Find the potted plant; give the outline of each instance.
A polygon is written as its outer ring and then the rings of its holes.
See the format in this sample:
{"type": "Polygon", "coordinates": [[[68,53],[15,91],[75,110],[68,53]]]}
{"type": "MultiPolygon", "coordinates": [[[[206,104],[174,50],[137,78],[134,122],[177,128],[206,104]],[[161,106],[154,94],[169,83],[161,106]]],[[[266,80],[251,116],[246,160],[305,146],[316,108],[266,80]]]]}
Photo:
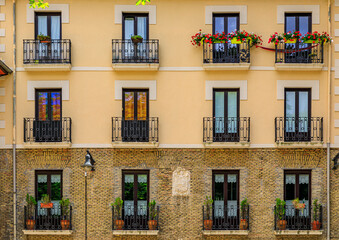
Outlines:
{"type": "Polygon", "coordinates": [[[119,197],[118,196],[115,200],[115,202],[110,205],[115,207],[114,208],[114,209],[116,213],[117,219],[115,221],[115,225],[117,230],[122,230],[124,225],[124,220],[122,220],[122,212],[123,200],[119,197]]]}
{"type": "Polygon", "coordinates": [[[204,221],[204,230],[212,230],[213,222],[213,221],[210,217],[211,214],[210,213],[212,208],[213,200],[210,196],[206,196],[206,198],[204,202],[204,204],[206,207],[206,219],[204,221]]]}
{"type": "Polygon", "coordinates": [[[45,35],[41,33],[37,36],[38,41],[39,39],[41,43],[50,43],[51,41],[51,37],[47,35],[45,35]]]}
{"type": "Polygon", "coordinates": [[[304,207],[305,209],[305,205],[304,203],[300,203],[299,198],[297,198],[293,200],[292,203],[295,209],[303,211],[304,207]]]}
{"type": "Polygon", "coordinates": [[[34,230],[35,225],[34,214],[34,210],[37,203],[34,197],[27,194],[26,196],[27,210],[27,214],[26,225],[28,230],[34,230]]]}
{"type": "Polygon", "coordinates": [[[286,220],[283,220],[283,218],[285,214],[285,208],[286,202],[278,198],[277,197],[276,202],[275,213],[278,218],[277,222],[277,226],[279,230],[285,230],[286,228],[286,220]]]}
{"type": "Polygon", "coordinates": [[[240,206],[241,214],[240,227],[239,225],[240,230],[247,230],[248,228],[247,215],[248,217],[248,207],[249,205],[247,201],[247,198],[246,198],[241,202],[240,206]]]}
{"type": "Polygon", "coordinates": [[[53,208],[53,203],[52,203],[48,194],[43,194],[42,197],[40,205],[41,208],[53,208]]]}
{"type": "Polygon", "coordinates": [[[131,39],[134,44],[141,43],[143,40],[142,36],[138,35],[133,35],[135,36],[131,36],[131,39]]]}
{"type": "Polygon", "coordinates": [[[148,222],[149,230],[156,230],[157,226],[157,222],[156,218],[157,214],[156,207],[156,202],[157,201],[153,200],[149,202],[149,212],[150,220],[148,222]]]}
{"type": "Polygon", "coordinates": [[[313,202],[313,215],[314,221],[312,223],[312,230],[320,230],[320,228],[321,224],[319,220],[320,206],[322,206],[318,203],[318,199],[315,199],[313,202]]]}
{"type": "Polygon", "coordinates": [[[61,224],[62,230],[68,230],[70,225],[70,221],[68,220],[68,216],[70,209],[70,203],[69,199],[66,199],[62,198],[59,203],[60,205],[62,217],[61,224]]]}

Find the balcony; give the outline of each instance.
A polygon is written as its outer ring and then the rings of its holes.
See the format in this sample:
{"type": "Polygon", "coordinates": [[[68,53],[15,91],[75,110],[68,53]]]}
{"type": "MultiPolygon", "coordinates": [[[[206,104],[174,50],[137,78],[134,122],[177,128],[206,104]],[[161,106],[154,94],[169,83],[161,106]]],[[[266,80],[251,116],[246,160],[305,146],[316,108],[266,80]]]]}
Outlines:
{"type": "Polygon", "coordinates": [[[134,43],[130,40],[112,39],[112,66],[114,70],[119,71],[157,71],[159,68],[159,40],[144,40],[139,43],[134,43]]]}
{"type": "Polygon", "coordinates": [[[121,209],[120,213],[122,217],[119,217],[117,209],[112,206],[112,225],[113,235],[158,235],[159,229],[159,217],[160,209],[158,205],[156,208],[156,215],[155,219],[150,219],[150,210],[147,205],[143,206],[134,206],[132,205],[126,206],[126,202],[125,204],[121,209]],[[153,226],[150,224],[156,222],[153,226]]]}
{"type": "Polygon", "coordinates": [[[114,147],[158,147],[159,136],[158,129],[159,125],[159,121],[158,117],[150,117],[144,120],[125,120],[121,117],[112,117],[112,141],[114,147]]]}
{"type": "Polygon", "coordinates": [[[275,56],[275,66],[277,70],[296,71],[318,71],[322,70],[323,66],[323,44],[316,43],[312,44],[304,44],[298,43],[294,44],[280,43],[276,45],[275,56]]]}
{"type": "Polygon", "coordinates": [[[216,203],[219,201],[215,201],[211,208],[209,209],[204,205],[202,209],[203,217],[203,234],[206,235],[248,235],[249,227],[249,205],[243,212],[240,206],[234,205],[224,206],[216,203]],[[208,216],[211,215],[211,218],[208,216]]]}
{"type": "Polygon", "coordinates": [[[226,147],[235,146],[242,147],[245,145],[249,145],[250,141],[250,117],[227,117],[229,118],[221,117],[203,117],[203,140],[205,147],[226,147]]]}
{"type": "MultiPolygon", "coordinates": [[[[61,147],[60,143],[69,144],[71,143],[71,129],[72,121],[70,117],[65,117],[60,120],[52,121],[45,121],[37,120],[34,118],[24,118],[24,142],[30,144],[35,143],[39,144],[35,146],[41,146],[42,143],[46,145],[46,143],[58,143],[61,147]]],[[[47,146],[53,146],[48,144],[47,144],[47,146]]],[[[36,145],[31,145],[34,146],[36,145]]]]}
{"type": "Polygon", "coordinates": [[[60,40],[52,40],[44,42],[37,40],[23,40],[23,59],[24,67],[26,71],[70,71],[71,67],[71,40],[67,39],[60,40]]]}
{"type": "Polygon", "coordinates": [[[306,205],[306,207],[302,210],[295,209],[293,205],[285,205],[285,212],[281,219],[276,210],[276,207],[274,207],[274,225],[275,235],[321,235],[322,233],[323,225],[322,206],[320,206],[316,214],[315,214],[313,206],[306,205]],[[318,221],[318,230],[316,226],[315,221],[318,221]]]}
{"type": "Polygon", "coordinates": [[[310,118],[306,117],[302,118],[298,118],[288,117],[290,118],[282,117],[275,117],[275,143],[289,146],[292,144],[296,144],[300,143],[305,145],[310,144],[310,146],[320,144],[322,144],[323,140],[323,117],[312,117],[310,118]]]}
{"type": "Polygon", "coordinates": [[[52,208],[41,208],[38,204],[32,209],[26,206],[24,208],[24,229],[23,231],[25,235],[68,235],[72,234],[72,206],[69,207],[69,213],[63,213],[61,208],[58,204],[54,204],[52,208]]]}
{"type": "Polygon", "coordinates": [[[250,42],[245,42],[240,44],[222,43],[207,44],[203,44],[203,66],[205,70],[248,70],[250,65],[250,42]]]}

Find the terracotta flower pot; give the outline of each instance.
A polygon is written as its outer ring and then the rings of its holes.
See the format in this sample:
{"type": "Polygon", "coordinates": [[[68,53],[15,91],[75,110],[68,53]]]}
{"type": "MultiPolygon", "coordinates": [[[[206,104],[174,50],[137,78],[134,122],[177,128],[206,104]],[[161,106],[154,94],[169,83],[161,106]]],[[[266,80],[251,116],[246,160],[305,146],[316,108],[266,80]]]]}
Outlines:
{"type": "Polygon", "coordinates": [[[312,230],[320,230],[321,223],[318,221],[313,221],[312,224],[312,230]]]}
{"type": "Polygon", "coordinates": [[[241,219],[240,221],[240,225],[239,226],[240,230],[247,230],[248,226],[247,220],[245,219],[241,219]]]}
{"type": "Polygon", "coordinates": [[[48,40],[41,40],[40,43],[50,43],[52,41],[48,40]]]}
{"type": "Polygon", "coordinates": [[[62,230],[69,230],[70,222],[69,220],[61,220],[61,224],[62,230]]]}
{"type": "Polygon", "coordinates": [[[124,220],[117,220],[116,219],[115,224],[117,230],[122,230],[124,225],[124,220]]]}
{"type": "Polygon", "coordinates": [[[204,220],[204,229],[207,230],[212,230],[213,222],[213,220],[204,220]]]}
{"type": "Polygon", "coordinates": [[[35,224],[35,220],[29,219],[27,220],[26,221],[26,225],[28,230],[34,230],[35,224]]]}
{"type": "Polygon", "coordinates": [[[277,223],[277,228],[280,230],[286,230],[286,226],[287,222],[286,220],[278,220],[277,223]]]}
{"type": "Polygon", "coordinates": [[[41,208],[53,208],[53,203],[40,203],[41,208]]]}
{"type": "Polygon", "coordinates": [[[157,226],[157,221],[155,220],[149,220],[148,222],[149,230],[156,230],[157,226]]]}
{"type": "Polygon", "coordinates": [[[131,39],[134,44],[141,43],[143,40],[143,38],[133,38],[131,39]]]}

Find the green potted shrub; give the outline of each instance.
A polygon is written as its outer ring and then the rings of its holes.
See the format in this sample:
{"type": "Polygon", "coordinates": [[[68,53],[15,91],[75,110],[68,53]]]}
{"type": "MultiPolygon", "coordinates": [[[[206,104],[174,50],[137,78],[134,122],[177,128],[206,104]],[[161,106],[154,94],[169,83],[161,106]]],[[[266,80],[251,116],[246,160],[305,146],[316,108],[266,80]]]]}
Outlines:
{"type": "Polygon", "coordinates": [[[53,208],[53,203],[52,203],[48,194],[43,194],[42,197],[40,205],[41,208],[53,208]]]}
{"type": "Polygon", "coordinates": [[[122,230],[124,225],[124,220],[122,220],[122,212],[123,200],[119,197],[117,197],[114,202],[114,203],[111,204],[111,206],[114,206],[114,210],[116,214],[117,218],[115,221],[115,225],[117,230],[122,230]]]}
{"type": "Polygon", "coordinates": [[[313,202],[313,215],[312,230],[320,230],[321,222],[320,224],[319,218],[320,208],[321,204],[318,203],[318,199],[315,199],[313,202]]]}
{"type": "Polygon", "coordinates": [[[212,208],[213,200],[210,196],[206,196],[204,203],[204,204],[206,207],[206,219],[204,221],[204,230],[212,230],[213,222],[213,221],[210,216],[211,216],[211,212],[212,208]]]}
{"type": "Polygon", "coordinates": [[[150,220],[148,222],[149,230],[156,230],[157,226],[157,222],[156,218],[157,214],[156,207],[156,202],[157,201],[153,200],[149,202],[149,212],[150,220]]]}
{"type": "Polygon", "coordinates": [[[142,36],[138,35],[133,35],[135,36],[131,36],[131,39],[134,44],[141,43],[143,40],[142,36]]]}
{"type": "Polygon", "coordinates": [[[69,213],[70,209],[70,203],[69,199],[66,199],[62,198],[59,203],[60,205],[62,217],[61,224],[62,230],[68,230],[70,225],[70,222],[68,218],[69,213]]]}
{"type": "Polygon", "coordinates": [[[277,197],[276,202],[275,214],[278,218],[277,223],[276,223],[279,230],[285,230],[286,228],[286,220],[283,220],[283,218],[285,214],[285,208],[286,202],[278,198],[277,197]]]}
{"type": "Polygon", "coordinates": [[[34,214],[34,210],[37,203],[34,197],[27,194],[26,196],[27,210],[27,214],[26,225],[28,230],[34,230],[35,225],[34,214]]]}
{"type": "Polygon", "coordinates": [[[47,35],[45,35],[41,33],[37,36],[38,41],[39,39],[41,43],[50,43],[51,41],[51,37],[47,35]]]}
{"type": "Polygon", "coordinates": [[[240,230],[247,230],[248,228],[247,216],[248,214],[248,207],[249,205],[247,201],[247,198],[246,198],[241,202],[240,206],[241,216],[240,224],[239,226],[240,230]]]}

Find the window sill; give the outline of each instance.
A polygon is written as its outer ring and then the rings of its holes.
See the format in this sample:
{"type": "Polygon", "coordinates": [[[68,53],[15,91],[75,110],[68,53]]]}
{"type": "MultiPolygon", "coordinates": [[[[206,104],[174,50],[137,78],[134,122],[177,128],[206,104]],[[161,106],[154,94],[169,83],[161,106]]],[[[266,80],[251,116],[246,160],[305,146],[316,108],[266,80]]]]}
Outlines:
{"type": "Polygon", "coordinates": [[[146,235],[151,236],[151,235],[155,236],[158,235],[159,230],[113,230],[113,235],[146,235]]]}
{"type": "Polygon", "coordinates": [[[240,235],[245,236],[249,234],[249,231],[247,230],[203,230],[203,235],[209,235],[207,236],[216,235],[240,235]]]}
{"type": "Polygon", "coordinates": [[[74,232],[71,230],[23,230],[24,235],[70,235],[74,232]]]}
{"type": "Polygon", "coordinates": [[[157,142],[112,142],[113,149],[114,148],[157,148],[159,145],[159,143],[157,142]]]}
{"type": "Polygon", "coordinates": [[[25,142],[23,145],[24,148],[69,148],[71,147],[71,143],[55,142],[25,142]]]}
{"type": "Polygon", "coordinates": [[[42,64],[38,63],[36,64],[24,64],[24,67],[25,71],[70,71],[71,69],[71,64],[62,64],[64,63],[56,64],[42,64]]]}
{"type": "Polygon", "coordinates": [[[323,234],[323,230],[277,230],[273,232],[275,233],[273,234],[278,235],[321,235],[323,234]]]}
{"type": "Polygon", "coordinates": [[[281,71],[321,71],[323,68],[324,64],[318,63],[310,63],[306,64],[302,63],[276,63],[275,65],[275,69],[281,71]]]}
{"type": "Polygon", "coordinates": [[[323,147],[323,142],[279,142],[275,145],[279,148],[319,148],[323,147]]]}
{"type": "Polygon", "coordinates": [[[250,142],[205,142],[203,143],[205,148],[246,148],[250,147],[250,142]]]}
{"type": "Polygon", "coordinates": [[[203,64],[203,68],[207,71],[213,70],[211,71],[218,70],[249,70],[250,66],[250,63],[205,63],[207,64],[203,64]]]}
{"type": "Polygon", "coordinates": [[[158,71],[159,69],[159,63],[113,63],[112,66],[113,70],[118,71],[158,71]]]}

